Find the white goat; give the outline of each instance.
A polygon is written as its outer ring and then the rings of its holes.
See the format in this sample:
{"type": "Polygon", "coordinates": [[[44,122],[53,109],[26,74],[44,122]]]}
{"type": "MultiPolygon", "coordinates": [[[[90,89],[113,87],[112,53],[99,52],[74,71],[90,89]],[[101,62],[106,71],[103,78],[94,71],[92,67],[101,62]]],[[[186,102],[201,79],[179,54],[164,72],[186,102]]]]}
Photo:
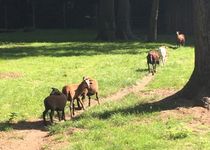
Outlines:
{"type": "Polygon", "coordinates": [[[158,48],[158,50],[160,54],[160,58],[163,64],[164,65],[165,65],[167,53],[167,49],[166,46],[162,46],[158,48]]]}

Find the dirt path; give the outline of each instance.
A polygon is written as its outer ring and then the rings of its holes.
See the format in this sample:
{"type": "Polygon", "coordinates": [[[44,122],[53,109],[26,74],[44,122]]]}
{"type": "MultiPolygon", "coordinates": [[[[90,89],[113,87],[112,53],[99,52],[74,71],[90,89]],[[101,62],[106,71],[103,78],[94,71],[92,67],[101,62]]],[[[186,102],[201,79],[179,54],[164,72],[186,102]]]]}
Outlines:
{"type": "Polygon", "coordinates": [[[144,89],[144,88],[153,78],[153,76],[152,75],[149,75],[145,76],[142,80],[138,80],[135,85],[131,86],[132,87],[127,87],[120,90],[116,93],[112,95],[107,97],[107,98],[102,99],[101,101],[106,102],[110,100],[118,100],[122,99],[122,98],[130,93],[135,93],[144,89]]]}
{"type": "Polygon", "coordinates": [[[35,121],[21,122],[23,123],[14,124],[13,126],[13,130],[8,132],[1,132],[0,135],[0,150],[38,150],[42,148],[40,146],[44,144],[45,137],[49,136],[48,135],[48,133],[43,126],[42,121],[40,120],[33,120],[35,121]]]}
{"type": "MultiPolygon", "coordinates": [[[[37,150],[44,149],[45,146],[48,149],[53,149],[49,147],[46,146],[50,143],[52,143],[51,139],[48,135],[49,135],[48,131],[43,127],[42,120],[31,120],[33,121],[28,121],[20,123],[15,124],[12,126],[13,130],[9,132],[0,132],[0,150],[37,150]]],[[[130,93],[134,92],[134,93],[139,91],[143,89],[152,79],[154,77],[151,75],[147,75],[149,76],[145,76],[142,80],[137,81],[137,82],[134,86],[124,88],[120,90],[116,93],[105,98],[101,99],[101,103],[104,103],[111,100],[113,100],[111,101],[123,99],[122,98],[130,93]]],[[[59,146],[55,148],[58,149],[62,146],[62,143],[53,143],[54,145],[59,146]]],[[[91,101],[91,107],[98,104],[95,100],[91,101]]],[[[83,111],[77,111],[76,116],[80,115],[83,111]]]]}

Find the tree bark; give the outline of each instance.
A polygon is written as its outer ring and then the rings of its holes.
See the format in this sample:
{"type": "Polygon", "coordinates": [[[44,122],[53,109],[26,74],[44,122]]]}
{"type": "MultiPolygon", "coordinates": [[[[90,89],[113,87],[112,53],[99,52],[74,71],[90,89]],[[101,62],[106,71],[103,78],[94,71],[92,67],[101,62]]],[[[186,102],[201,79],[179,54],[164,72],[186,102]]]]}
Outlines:
{"type": "Polygon", "coordinates": [[[128,0],[118,0],[117,3],[117,7],[116,28],[116,35],[117,39],[126,40],[135,38],[134,37],[134,36],[131,30],[130,23],[130,1],[128,0]]]}
{"type": "Polygon", "coordinates": [[[157,40],[157,28],[158,18],[159,4],[159,0],[153,0],[151,12],[150,23],[149,31],[148,36],[148,41],[152,42],[157,40]]]}
{"type": "Polygon", "coordinates": [[[111,41],[115,39],[115,21],[114,4],[114,0],[100,0],[99,4],[98,15],[97,22],[98,20],[98,33],[97,38],[98,40],[102,40],[111,41]]]}
{"type": "Polygon", "coordinates": [[[32,28],[35,29],[36,27],[36,13],[35,4],[33,3],[36,3],[32,1],[31,3],[32,11],[32,28]]]}
{"type": "Polygon", "coordinates": [[[66,14],[66,1],[63,1],[62,7],[63,13],[62,11],[63,19],[63,28],[65,29],[67,27],[66,14]]]}
{"type": "Polygon", "coordinates": [[[8,9],[6,4],[5,3],[4,10],[4,27],[6,31],[8,28],[8,9]]]}
{"type": "Polygon", "coordinates": [[[182,97],[188,98],[192,100],[196,104],[201,104],[201,98],[205,96],[210,96],[210,4],[209,0],[193,0],[194,21],[194,28],[195,48],[195,65],[194,70],[188,82],[184,87],[178,94],[182,97]]]}

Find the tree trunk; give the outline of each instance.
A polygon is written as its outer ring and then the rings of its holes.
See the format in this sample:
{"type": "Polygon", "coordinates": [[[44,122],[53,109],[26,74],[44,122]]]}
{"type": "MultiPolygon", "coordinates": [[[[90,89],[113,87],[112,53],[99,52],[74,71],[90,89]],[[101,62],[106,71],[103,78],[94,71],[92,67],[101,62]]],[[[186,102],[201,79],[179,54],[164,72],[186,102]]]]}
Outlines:
{"type": "Polygon", "coordinates": [[[36,16],[35,5],[36,4],[32,3],[32,26],[34,30],[36,27],[36,16]]]}
{"type": "Polygon", "coordinates": [[[151,12],[150,23],[149,31],[148,36],[148,41],[153,42],[151,41],[156,41],[157,39],[157,26],[158,18],[159,4],[159,0],[153,0],[151,12]]]}
{"type": "Polygon", "coordinates": [[[66,2],[64,1],[62,5],[62,8],[63,12],[62,11],[63,17],[63,27],[64,29],[68,26],[67,25],[66,21],[67,23],[66,18],[66,2]]]}
{"type": "Polygon", "coordinates": [[[8,28],[8,9],[6,4],[5,3],[4,10],[4,27],[6,31],[8,28]]]}
{"type": "Polygon", "coordinates": [[[130,23],[130,1],[128,0],[118,0],[117,3],[117,7],[116,28],[116,37],[119,39],[125,40],[129,39],[133,39],[134,37],[134,36],[131,30],[130,23]]]}
{"type": "Polygon", "coordinates": [[[100,0],[99,4],[98,15],[98,32],[97,39],[100,40],[104,40],[111,41],[115,39],[115,21],[114,4],[114,0],[100,0]]]}
{"type": "Polygon", "coordinates": [[[185,86],[178,94],[179,94],[183,97],[191,99],[196,104],[201,104],[201,98],[205,96],[210,96],[210,4],[209,0],[193,0],[194,21],[194,28],[195,48],[195,65],[194,70],[188,82],[185,86]]]}

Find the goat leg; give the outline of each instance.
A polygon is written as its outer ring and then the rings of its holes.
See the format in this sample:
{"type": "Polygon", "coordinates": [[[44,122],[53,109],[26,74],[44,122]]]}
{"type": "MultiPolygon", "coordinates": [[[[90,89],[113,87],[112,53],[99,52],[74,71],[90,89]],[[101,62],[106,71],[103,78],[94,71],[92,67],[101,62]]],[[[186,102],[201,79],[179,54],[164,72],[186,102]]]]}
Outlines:
{"type": "Polygon", "coordinates": [[[98,94],[98,92],[96,92],[96,99],[98,102],[98,104],[100,104],[98,94]]]}
{"type": "Polygon", "coordinates": [[[50,114],[50,118],[51,124],[53,124],[53,120],[54,110],[51,110],[50,114]]]}
{"type": "Polygon", "coordinates": [[[43,120],[45,127],[47,125],[46,121],[46,117],[45,119],[46,115],[47,111],[48,112],[47,108],[43,113],[43,120]]]}
{"type": "Polygon", "coordinates": [[[61,121],[60,113],[57,109],[57,112],[56,110],[59,121],[61,121]]]}

